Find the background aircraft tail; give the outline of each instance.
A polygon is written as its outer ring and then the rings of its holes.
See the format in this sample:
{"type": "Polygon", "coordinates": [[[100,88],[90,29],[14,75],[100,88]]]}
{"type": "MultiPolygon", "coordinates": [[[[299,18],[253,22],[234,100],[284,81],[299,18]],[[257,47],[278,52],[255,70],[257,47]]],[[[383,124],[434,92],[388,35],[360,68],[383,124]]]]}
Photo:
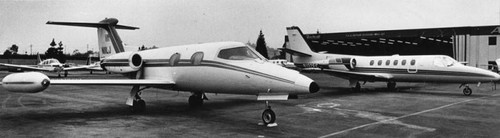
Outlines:
{"type": "Polygon", "coordinates": [[[132,30],[139,29],[138,27],[126,26],[122,25],[118,25],[118,20],[115,18],[107,18],[97,23],[92,23],[70,22],[59,22],[49,21],[45,24],[60,25],[73,26],[86,27],[90,27],[97,28],[98,35],[99,57],[101,59],[117,53],[125,52],[125,50],[122,42],[116,30],[117,29],[123,29],[132,30]]]}
{"type": "Polygon", "coordinates": [[[311,56],[316,53],[312,51],[304,37],[302,32],[299,27],[295,26],[291,26],[293,27],[287,27],[288,40],[289,44],[287,48],[286,47],[286,52],[292,53],[292,54],[300,56],[311,56]]]}
{"type": "Polygon", "coordinates": [[[39,53],[37,53],[37,60],[36,64],[41,64],[42,61],[39,53]]]}

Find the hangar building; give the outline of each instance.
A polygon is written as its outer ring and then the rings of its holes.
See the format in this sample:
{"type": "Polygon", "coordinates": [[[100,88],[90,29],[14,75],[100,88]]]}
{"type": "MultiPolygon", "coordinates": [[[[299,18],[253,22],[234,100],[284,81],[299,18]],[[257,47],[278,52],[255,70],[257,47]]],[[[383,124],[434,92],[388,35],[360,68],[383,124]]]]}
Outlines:
{"type": "MultiPolygon", "coordinates": [[[[487,69],[492,67],[495,63],[496,59],[500,58],[500,26],[496,25],[494,26],[478,26],[456,27],[438,28],[418,29],[396,30],[367,31],[357,32],[327,33],[320,33],[304,34],[311,47],[312,50],[317,52],[326,51],[327,53],[346,54],[371,56],[376,55],[392,55],[396,54],[403,55],[447,55],[452,57],[461,62],[466,62],[468,65],[487,69]]],[[[287,36],[284,41],[287,42],[287,36]]]]}

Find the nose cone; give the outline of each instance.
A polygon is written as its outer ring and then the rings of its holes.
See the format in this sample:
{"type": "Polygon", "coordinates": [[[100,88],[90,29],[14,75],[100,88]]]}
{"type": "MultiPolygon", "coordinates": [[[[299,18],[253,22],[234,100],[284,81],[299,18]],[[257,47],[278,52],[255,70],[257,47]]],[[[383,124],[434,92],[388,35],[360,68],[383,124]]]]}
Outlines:
{"type": "Polygon", "coordinates": [[[479,82],[487,82],[496,81],[500,81],[500,74],[499,74],[495,72],[493,72],[489,70],[478,68],[474,68],[474,70],[472,72],[480,74],[483,76],[481,81],[479,82]]]}
{"type": "Polygon", "coordinates": [[[493,79],[493,81],[500,81],[500,74],[493,72],[491,72],[491,75],[493,79]]]}
{"type": "Polygon", "coordinates": [[[296,90],[296,92],[301,93],[313,93],[318,92],[320,88],[319,88],[318,84],[311,79],[301,74],[298,74],[295,80],[296,90]]]}

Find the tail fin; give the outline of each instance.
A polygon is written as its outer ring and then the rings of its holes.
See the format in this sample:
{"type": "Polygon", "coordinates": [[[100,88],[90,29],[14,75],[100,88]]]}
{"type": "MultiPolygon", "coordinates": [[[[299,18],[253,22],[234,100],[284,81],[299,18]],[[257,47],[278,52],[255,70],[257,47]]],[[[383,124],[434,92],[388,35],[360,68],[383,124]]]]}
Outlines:
{"type": "Polygon", "coordinates": [[[89,54],[86,65],[91,65],[92,64],[92,60],[90,55],[89,54]]]}
{"type": "Polygon", "coordinates": [[[287,31],[288,37],[289,47],[285,51],[293,54],[297,54],[300,56],[311,56],[316,52],[314,52],[310,49],[309,45],[305,39],[302,32],[299,27],[295,26],[291,26],[293,27],[287,27],[287,31]]]}
{"type": "Polygon", "coordinates": [[[126,26],[122,25],[118,25],[118,20],[115,18],[107,18],[97,23],[90,23],[68,22],[59,22],[49,21],[45,24],[60,25],[72,26],[87,27],[92,27],[97,28],[98,35],[98,39],[99,53],[101,59],[114,54],[118,53],[125,52],[123,44],[116,30],[117,29],[123,29],[132,30],[139,29],[138,27],[126,26]]]}
{"type": "Polygon", "coordinates": [[[40,64],[42,61],[39,53],[37,53],[37,63],[35,64],[40,64]]]}

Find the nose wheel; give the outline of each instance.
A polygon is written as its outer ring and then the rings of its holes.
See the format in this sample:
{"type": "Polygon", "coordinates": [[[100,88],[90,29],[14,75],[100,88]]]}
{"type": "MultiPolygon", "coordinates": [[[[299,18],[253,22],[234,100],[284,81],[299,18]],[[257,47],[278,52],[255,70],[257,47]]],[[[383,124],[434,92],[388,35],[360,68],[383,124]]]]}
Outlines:
{"type": "Polygon", "coordinates": [[[463,94],[467,96],[470,96],[472,93],[471,87],[470,89],[469,86],[465,86],[465,88],[463,90],[463,94]]]}
{"type": "Polygon", "coordinates": [[[262,120],[265,125],[266,123],[266,125],[275,123],[276,119],[276,116],[273,110],[269,109],[271,108],[269,106],[268,109],[265,109],[262,114],[262,120]]]}
{"type": "Polygon", "coordinates": [[[258,124],[261,125],[266,125],[268,127],[273,127],[277,126],[276,120],[276,116],[275,112],[271,109],[271,106],[270,106],[268,101],[266,101],[266,108],[263,112],[261,118],[262,116],[262,121],[264,122],[258,124]]]}

